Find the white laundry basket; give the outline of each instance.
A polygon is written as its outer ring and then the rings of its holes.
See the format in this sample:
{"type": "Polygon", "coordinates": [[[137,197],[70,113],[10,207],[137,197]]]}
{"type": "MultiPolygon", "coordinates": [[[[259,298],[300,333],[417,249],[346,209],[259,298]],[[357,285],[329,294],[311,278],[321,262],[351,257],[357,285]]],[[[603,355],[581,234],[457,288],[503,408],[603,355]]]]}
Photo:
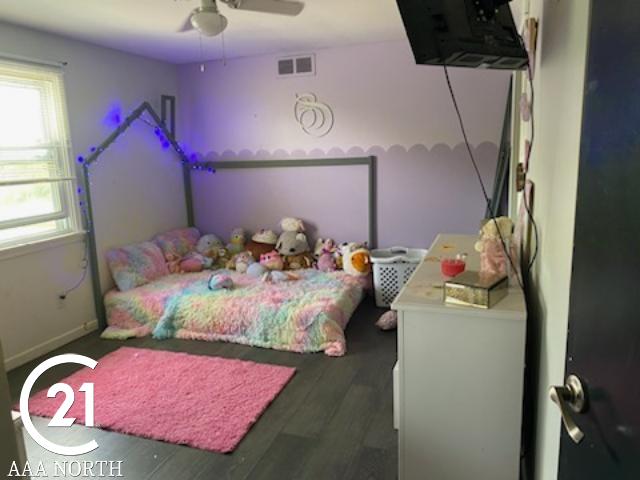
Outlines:
{"type": "Polygon", "coordinates": [[[427,249],[417,249],[402,247],[394,247],[386,249],[371,250],[371,261],[373,265],[373,274],[376,305],[380,307],[389,307],[393,301],[419,264],[428,253],[427,249]]]}

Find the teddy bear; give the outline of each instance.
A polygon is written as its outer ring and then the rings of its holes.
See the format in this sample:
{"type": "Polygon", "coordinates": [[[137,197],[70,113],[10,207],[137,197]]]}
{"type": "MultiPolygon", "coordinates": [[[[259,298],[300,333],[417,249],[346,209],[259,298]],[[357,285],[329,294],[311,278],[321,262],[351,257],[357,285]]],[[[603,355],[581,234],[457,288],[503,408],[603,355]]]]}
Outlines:
{"type": "Polygon", "coordinates": [[[220,246],[217,250],[217,259],[213,266],[216,268],[222,269],[227,268],[230,260],[231,260],[231,256],[226,248],[220,246]]]}
{"type": "Polygon", "coordinates": [[[246,240],[245,233],[244,229],[240,228],[236,228],[232,230],[230,240],[226,247],[231,256],[245,251],[245,244],[246,240]]]}
{"type": "Polygon", "coordinates": [[[252,254],[252,255],[257,263],[260,259],[260,255],[271,252],[275,248],[277,241],[277,235],[271,230],[265,229],[261,229],[252,236],[250,241],[245,245],[244,249],[252,254]]]}
{"type": "Polygon", "coordinates": [[[285,256],[285,270],[295,270],[306,269],[310,268],[314,265],[313,258],[309,252],[305,252],[299,255],[293,255],[285,256]]]}
{"type": "Polygon", "coordinates": [[[513,223],[510,218],[504,216],[493,219],[488,219],[481,228],[479,240],[474,245],[475,250],[480,253],[480,271],[487,274],[504,276],[508,274],[510,261],[508,256],[505,251],[503,243],[507,245],[508,249],[512,237],[513,223]]]}
{"type": "Polygon", "coordinates": [[[246,273],[248,269],[251,264],[255,263],[253,256],[248,252],[242,252],[236,255],[231,259],[234,263],[233,268],[239,273],[246,273]]]}
{"type": "Polygon", "coordinates": [[[305,227],[303,222],[301,219],[290,217],[286,217],[281,220],[280,224],[282,231],[291,231],[299,233],[305,231],[305,227]]]}
{"type": "Polygon", "coordinates": [[[312,267],[313,262],[313,258],[310,252],[310,248],[305,234],[291,231],[285,231],[279,236],[276,249],[284,258],[285,269],[292,270],[312,267]]]}
{"type": "Polygon", "coordinates": [[[313,264],[313,258],[309,244],[306,236],[303,232],[305,227],[301,220],[287,217],[281,221],[281,226],[284,230],[279,237],[276,245],[276,249],[284,258],[285,270],[296,270],[306,268],[310,268],[313,264]]]}

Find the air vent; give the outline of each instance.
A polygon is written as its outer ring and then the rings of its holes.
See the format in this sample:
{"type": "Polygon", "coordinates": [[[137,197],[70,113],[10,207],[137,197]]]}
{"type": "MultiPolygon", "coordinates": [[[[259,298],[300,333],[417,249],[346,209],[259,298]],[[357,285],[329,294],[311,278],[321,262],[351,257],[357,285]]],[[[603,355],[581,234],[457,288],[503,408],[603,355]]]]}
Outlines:
{"type": "Polygon", "coordinates": [[[292,59],[283,59],[278,61],[278,74],[281,75],[290,75],[295,73],[294,64],[294,60],[292,59]]]}
{"type": "Polygon", "coordinates": [[[313,54],[308,55],[304,55],[282,58],[278,59],[278,76],[284,77],[287,76],[300,76],[315,75],[315,58],[313,54]]]}

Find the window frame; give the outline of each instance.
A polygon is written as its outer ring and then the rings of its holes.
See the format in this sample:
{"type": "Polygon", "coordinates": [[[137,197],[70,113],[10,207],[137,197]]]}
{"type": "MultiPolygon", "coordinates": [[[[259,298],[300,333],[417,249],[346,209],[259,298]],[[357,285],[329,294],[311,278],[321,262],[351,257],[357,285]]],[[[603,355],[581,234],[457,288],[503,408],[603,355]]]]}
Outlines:
{"type": "Polygon", "coordinates": [[[46,138],[44,143],[29,145],[10,145],[0,146],[0,153],[9,153],[9,160],[0,160],[0,166],[6,166],[15,163],[20,167],[35,166],[44,166],[46,173],[48,161],[49,175],[41,178],[37,173],[30,176],[26,175],[13,179],[4,179],[0,177],[0,189],[26,185],[48,184],[51,189],[54,211],[7,219],[0,221],[0,233],[21,227],[36,226],[55,221],[53,227],[40,232],[23,234],[3,239],[0,235],[0,252],[33,243],[40,243],[77,233],[83,233],[81,217],[75,195],[78,184],[77,172],[73,161],[64,78],[62,69],[57,67],[0,59],[0,75],[18,86],[22,85],[35,87],[41,91],[41,109],[51,116],[45,119],[46,138]],[[29,160],[11,160],[11,151],[43,151],[46,158],[29,160]]]}

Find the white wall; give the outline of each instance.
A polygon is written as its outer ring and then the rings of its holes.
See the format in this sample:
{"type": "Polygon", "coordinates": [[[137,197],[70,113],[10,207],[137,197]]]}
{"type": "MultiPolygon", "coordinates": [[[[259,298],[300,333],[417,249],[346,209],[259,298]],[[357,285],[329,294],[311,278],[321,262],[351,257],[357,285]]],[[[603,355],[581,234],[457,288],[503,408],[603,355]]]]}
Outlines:
{"type": "Polygon", "coordinates": [[[2,449],[0,449],[0,471],[9,472],[13,462],[19,462],[19,451],[15,432],[15,428],[11,414],[12,406],[11,397],[2,354],[3,350],[0,341],[0,438],[2,438],[2,449]]]}
{"type": "MultiPolygon", "coordinates": [[[[590,5],[590,1],[555,1],[531,0],[530,15],[540,19],[540,34],[534,82],[536,136],[531,158],[529,178],[535,185],[534,212],[540,235],[540,253],[531,277],[533,283],[530,304],[533,338],[529,338],[534,348],[538,372],[536,424],[535,478],[541,480],[556,479],[559,451],[560,417],[558,409],[548,398],[548,386],[564,384],[566,347],[578,169],[590,5]]],[[[519,2],[520,11],[526,12],[525,2],[519,2]]],[[[530,125],[525,122],[522,127],[527,133],[530,125]]]]}
{"type": "MultiPolygon", "coordinates": [[[[0,53],[69,62],[65,69],[65,83],[71,135],[75,154],[83,153],[107,136],[111,128],[103,124],[103,118],[115,102],[120,103],[125,113],[146,99],[158,108],[160,94],[177,94],[175,66],[0,22],[0,53]]],[[[93,300],[89,278],[62,303],[58,298],[59,293],[75,283],[80,277],[84,244],[80,238],[73,242],[10,258],[0,257],[0,337],[4,345],[7,367],[12,368],[85,332],[85,324],[95,320],[93,300]]],[[[133,132],[104,157],[103,163],[97,165],[93,179],[101,245],[105,247],[145,239],[160,230],[185,224],[181,170],[168,161],[168,153],[160,151],[152,133],[144,134],[141,126],[135,126],[133,132]],[[155,165],[159,168],[144,175],[139,169],[155,165]],[[127,165],[135,163],[134,176],[127,165]],[[152,200],[154,208],[146,208],[152,200]],[[102,213],[110,208],[108,216],[102,213]]]]}
{"type": "MultiPolygon", "coordinates": [[[[337,157],[375,155],[378,159],[379,245],[383,246],[402,245],[427,247],[438,232],[476,233],[485,210],[483,197],[465,148],[441,67],[416,66],[407,40],[320,50],[316,51],[316,76],[277,78],[277,54],[210,63],[203,74],[197,64],[179,66],[182,129],[186,129],[189,146],[213,158],[246,160],[337,157]],[[319,139],[305,134],[294,119],[295,94],[312,92],[333,108],[336,124],[329,134],[319,139]]],[[[194,177],[194,196],[197,226],[225,235],[237,224],[252,229],[277,226],[277,219],[286,215],[301,216],[316,226],[320,234],[335,237],[339,241],[366,239],[366,200],[361,194],[366,181],[366,169],[360,173],[336,167],[323,176],[297,169],[281,170],[272,175],[260,170],[194,177]]],[[[507,97],[509,73],[450,68],[451,78],[485,182],[492,184],[507,97]]]]}

